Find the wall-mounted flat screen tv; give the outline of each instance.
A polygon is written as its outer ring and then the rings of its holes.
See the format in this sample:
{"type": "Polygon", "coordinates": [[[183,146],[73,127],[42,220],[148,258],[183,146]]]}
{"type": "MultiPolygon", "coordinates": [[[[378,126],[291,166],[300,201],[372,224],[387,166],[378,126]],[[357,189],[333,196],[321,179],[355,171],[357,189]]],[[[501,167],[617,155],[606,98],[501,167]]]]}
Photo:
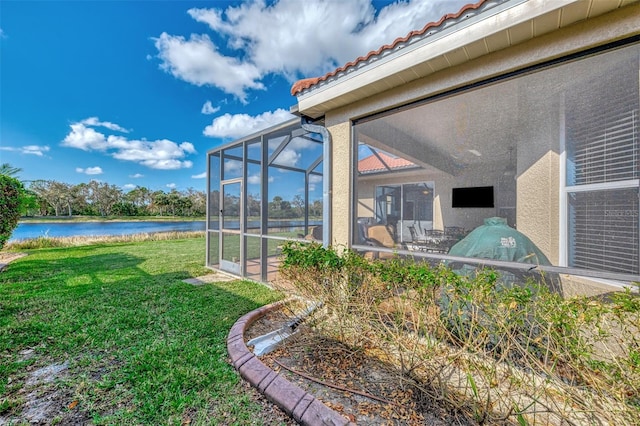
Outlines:
{"type": "Polygon", "coordinates": [[[452,208],[494,208],[494,191],[493,186],[484,186],[482,187],[475,187],[453,188],[452,191],[452,208]]]}

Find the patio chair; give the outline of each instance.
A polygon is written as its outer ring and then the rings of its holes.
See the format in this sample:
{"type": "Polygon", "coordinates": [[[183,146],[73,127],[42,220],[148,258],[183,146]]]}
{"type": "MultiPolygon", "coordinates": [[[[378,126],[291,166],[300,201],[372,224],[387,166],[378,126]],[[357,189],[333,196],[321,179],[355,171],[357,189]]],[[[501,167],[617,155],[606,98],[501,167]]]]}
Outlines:
{"type": "Polygon", "coordinates": [[[426,237],[420,234],[412,224],[408,228],[411,235],[411,244],[413,249],[416,249],[421,251],[425,251],[426,237]]]}
{"type": "Polygon", "coordinates": [[[318,226],[313,226],[309,227],[309,234],[307,234],[304,238],[308,240],[321,241],[322,241],[323,237],[323,230],[322,225],[316,225],[318,226]]]}
{"type": "Polygon", "coordinates": [[[424,242],[421,243],[424,251],[436,253],[442,253],[447,254],[451,246],[455,243],[444,231],[432,229],[433,230],[425,230],[424,242]]]}
{"type": "Polygon", "coordinates": [[[453,239],[459,240],[463,238],[466,234],[466,232],[465,228],[458,226],[445,226],[444,231],[445,235],[453,239]]]}
{"type": "MultiPolygon", "coordinates": [[[[399,247],[393,237],[393,233],[388,225],[378,224],[369,227],[367,231],[367,245],[389,248],[402,248],[402,246],[399,247]]],[[[379,252],[367,252],[365,255],[366,258],[391,258],[395,255],[393,253],[379,252]]]]}
{"type": "Polygon", "coordinates": [[[412,226],[408,226],[409,232],[410,230],[411,238],[413,243],[424,242],[424,237],[419,235],[418,231],[416,230],[415,226],[411,225],[412,226]]]}

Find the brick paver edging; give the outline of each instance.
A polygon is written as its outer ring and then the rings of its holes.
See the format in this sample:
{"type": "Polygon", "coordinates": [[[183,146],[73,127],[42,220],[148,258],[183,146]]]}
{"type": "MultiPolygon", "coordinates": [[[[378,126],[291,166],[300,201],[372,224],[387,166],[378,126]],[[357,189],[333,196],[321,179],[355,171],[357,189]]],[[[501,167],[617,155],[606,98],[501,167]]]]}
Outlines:
{"type": "Polygon", "coordinates": [[[301,424],[310,426],[323,425],[338,426],[355,425],[334,410],[325,405],[303,389],[287,380],[261,362],[247,347],[244,340],[244,332],[251,324],[271,310],[277,309],[282,306],[282,302],[276,302],[248,313],[239,319],[230,330],[227,340],[227,347],[231,363],[241,376],[294,419],[301,424]]]}

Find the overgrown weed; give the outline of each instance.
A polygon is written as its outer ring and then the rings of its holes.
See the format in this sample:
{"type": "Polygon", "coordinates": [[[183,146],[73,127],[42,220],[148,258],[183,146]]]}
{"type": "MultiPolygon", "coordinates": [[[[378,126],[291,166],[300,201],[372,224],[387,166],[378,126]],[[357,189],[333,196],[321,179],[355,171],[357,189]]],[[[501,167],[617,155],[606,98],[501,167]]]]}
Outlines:
{"type": "Polygon", "coordinates": [[[618,292],[608,302],[584,297],[562,298],[543,278],[518,284],[504,279],[498,271],[486,269],[460,275],[444,265],[434,266],[398,257],[386,261],[368,260],[347,249],[326,249],[318,244],[293,243],[284,245],[281,274],[299,296],[323,302],[326,315],[314,324],[321,332],[395,365],[401,380],[408,380],[435,398],[446,400],[453,406],[467,410],[480,424],[505,420],[520,424],[640,424],[640,298],[629,290],[618,292]]]}

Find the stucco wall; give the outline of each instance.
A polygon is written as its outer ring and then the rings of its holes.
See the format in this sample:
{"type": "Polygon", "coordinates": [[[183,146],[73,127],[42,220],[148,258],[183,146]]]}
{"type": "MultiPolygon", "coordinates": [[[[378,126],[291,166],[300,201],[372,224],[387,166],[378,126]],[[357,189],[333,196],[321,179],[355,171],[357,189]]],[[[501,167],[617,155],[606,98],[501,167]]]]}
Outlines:
{"type": "MultiPolygon", "coordinates": [[[[564,137],[561,125],[563,111],[560,105],[561,97],[555,94],[556,104],[547,109],[530,109],[528,119],[529,126],[523,126],[519,135],[517,155],[517,228],[532,240],[554,265],[559,265],[559,250],[560,238],[559,233],[560,211],[560,172],[561,168],[560,149],[560,141],[564,137]]],[[[525,99],[522,101],[536,103],[536,99],[525,99]]]]}
{"type": "Polygon", "coordinates": [[[331,191],[332,207],[332,231],[331,233],[332,245],[348,245],[351,226],[350,220],[351,214],[351,205],[353,198],[351,191],[351,161],[352,157],[351,150],[352,145],[350,136],[351,132],[351,126],[349,121],[327,126],[332,139],[332,187],[331,191]]]}
{"type": "Polygon", "coordinates": [[[558,254],[559,238],[558,234],[559,212],[559,176],[560,164],[558,154],[550,150],[549,152],[520,174],[517,179],[517,229],[529,237],[532,241],[548,258],[552,264],[558,265],[558,254]]]}

